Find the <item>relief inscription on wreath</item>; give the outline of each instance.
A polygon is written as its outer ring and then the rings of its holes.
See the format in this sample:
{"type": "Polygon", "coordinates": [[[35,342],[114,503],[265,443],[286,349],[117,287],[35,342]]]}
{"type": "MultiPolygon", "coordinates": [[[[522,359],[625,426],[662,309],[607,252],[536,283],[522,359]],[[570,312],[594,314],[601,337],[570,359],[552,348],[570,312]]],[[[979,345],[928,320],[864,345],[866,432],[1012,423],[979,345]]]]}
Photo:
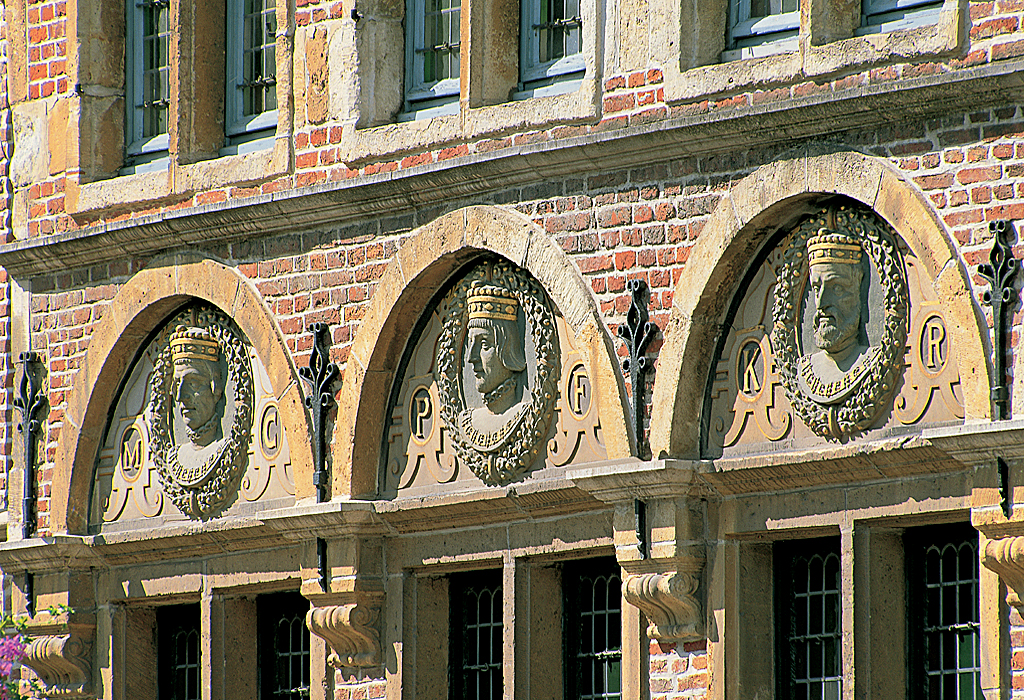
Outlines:
{"type": "Polygon", "coordinates": [[[527,273],[502,259],[479,263],[460,278],[428,314],[424,328],[415,340],[392,408],[383,488],[390,496],[408,488],[430,488],[460,480],[499,486],[518,481],[537,469],[605,458],[593,388],[579,352],[574,346],[561,315],[557,313],[541,286],[527,273]]]}
{"type": "Polygon", "coordinates": [[[844,442],[874,431],[921,423],[939,423],[963,419],[963,407],[958,370],[948,348],[945,320],[930,279],[890,226],[873,212],[853,204],[835,203],[798,222],[764,259],[746,287],[716,365],[709,398],[704,450],[708,456],[757,451],[756,445],[812,444],[823,440],[844,442]]]}
{"type": "Polygon", "coordinates": [[[258,503],[294,498],[289,454],[278,406],[264,365],[232,320],[215,308],[196,305],[175,315],[161,328],[133,366],[116,404],[101,447],[90,517],[94,529],[141,519],[206,519],[250,510],[258,503]]]}

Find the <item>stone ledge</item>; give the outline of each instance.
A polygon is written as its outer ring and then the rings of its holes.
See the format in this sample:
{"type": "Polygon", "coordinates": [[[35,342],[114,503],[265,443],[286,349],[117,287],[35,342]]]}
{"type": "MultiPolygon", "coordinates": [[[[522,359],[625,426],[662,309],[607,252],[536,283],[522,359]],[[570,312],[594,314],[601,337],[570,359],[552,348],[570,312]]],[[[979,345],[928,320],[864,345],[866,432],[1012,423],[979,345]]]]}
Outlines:
{"type": "Polygon", "coordinates": [[[845,130],[871,125],[1019,101],[1024,97],[1024,60],[1014,60],[948,74],[931,75],[890,84],[874,84],[834,94],[830,93],[675,119],[589,135],[503,149],[397,171],[163,213],[0,246],[0,264],[16,277],[29,277],[187,246],[229,242],[325,226],[336,227],[352,221],[383,215],[391,216],[436,203],[441,195],[448,200],[599,170],[617,170],[692,156],[776,143],[778,132],[793,141],[834,132],[837,123],[845,130]]]}
{"type": "Polygon", "coordinates": [[[399,534],[482,526],[578,513],[606,509],[605,505],[577,487],[563,472],[561,476],[514,484],[499,488],[483,487],[451,493],[439,493],[421,496],[397,498],[391,501],[374,501],[374,508],[384,522],[399,534]]]}

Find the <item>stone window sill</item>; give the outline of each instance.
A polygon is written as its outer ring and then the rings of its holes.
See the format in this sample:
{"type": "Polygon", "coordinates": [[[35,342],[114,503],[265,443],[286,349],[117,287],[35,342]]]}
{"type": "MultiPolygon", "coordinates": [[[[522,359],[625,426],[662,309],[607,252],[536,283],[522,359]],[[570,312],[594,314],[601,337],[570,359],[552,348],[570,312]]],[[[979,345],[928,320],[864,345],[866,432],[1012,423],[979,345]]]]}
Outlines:
{"type": "Polygon", "coordinates": [[[811,79],[820,78],[881,63],[918,60],[950,53],[958,49],[963,39],[960,27],[963,10],[957,0],[946,0],[936,23],[884,33],[855,36],[819,45],[811,45],[802,35],[800,49],[792,52],[680,70],[678,56],[669,61],[665,74],[665,98],[667,102],[685,102],[811,79]]]}
{"type": "Polygon", "coordinates": [[[542,129],[560,124],[597,119],[600,113],[599,80],[592,65],[587,76],[583,79],[578,89],[569,93],[543,96],[472,108],[466,106],[464,100],[460,107],[460,113],[415,121],[395,123],[365,128],[347,126],[342,142],[341,160],[350,165],[389,160],[404,154],[428,151],[450,144],[469,142],[497,134],[534,129],[542,129]]]}
{"type": "Polygon", "coordinates": [[[189,164],[168,163],[168,167],[157,171],[124,175],[105,180],[79,185],[69,180],[66,195],[67,212],[74,216],[96,217],[106,214],[136,209],[140,206],[182,199],[196,192],[265,181],[288,173],[291,161],[291,134],[286,134],[275,139],[273,147],[239,155],[230,155],[189,164]]]}

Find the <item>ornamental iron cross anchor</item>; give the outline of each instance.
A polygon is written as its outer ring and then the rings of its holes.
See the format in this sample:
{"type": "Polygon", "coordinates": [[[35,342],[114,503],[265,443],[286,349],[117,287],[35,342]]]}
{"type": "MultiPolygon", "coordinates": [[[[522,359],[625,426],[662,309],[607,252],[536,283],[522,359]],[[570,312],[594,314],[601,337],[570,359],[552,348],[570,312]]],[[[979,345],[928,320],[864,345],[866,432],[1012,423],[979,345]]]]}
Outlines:
{"type": "Polygon", "coordinates": [[[1012,250],[1013,229],[1009,221],[990,221],[989,228],[993,236],[993,244],[988,263],[978,264],[977,272],[990,284],[990,289],[982,294],[982,301],[991,306],[993,319],[993,371],[990,390],[993,417],[998,420],[1009,419],[1009,392],[1006,380],[1006,358],[1008,338],[1008,319],[1017,301],[1013,281],[1019,266],[1012,250]]]}
{"type": "Polygon", "coordinates": [[[36,370],[41,365],[38,354],[34,352],[22,352],[18,363],[24,367],[19,385],[19,395],[13,400],[14,406],[22,413],[22,419],[17,428],[22,434],[24,442],[24,453],[25,463],[23,473],[23,537],[29,538],[34,530],[35,476],[34,472],[36,439],[40,431],[41,425],[36,415],[46,402],[36,370]]]}
{"type": "Polygon", "coordinates": [[[643,280],[633,279],[626,284],[632,296],[625,323],[620,325],[616,331],[626,344],[629,356],[622,361],[623,372],[628,372],[632,388],[632,410],[638,455],[642,456],[646,454],[646,441],[644,435],[644,392],[643,375],[651,366],[644,354],[655,333],[655,326],[649,320],[645,297],[647,286],[643,280]]]}
{"type": "Polygon", "coordinates": [[[315,463],[314,484],[317,489],[317,501],[322,502],[327,501],[326,435],[326,421],[329,410],[334,403],[334,398],[331,387],[339,372],[337,365],[329,361],[330,344],[328,339],[329,327],[326,323],[317,322],[311,328],[314,338],[313,348],[309,360],[309,366],[298,369],[300,376],[309,386],[309,392],[304,400],[306,407],[312,411],[314,427],[314,459],[315,463]]]}

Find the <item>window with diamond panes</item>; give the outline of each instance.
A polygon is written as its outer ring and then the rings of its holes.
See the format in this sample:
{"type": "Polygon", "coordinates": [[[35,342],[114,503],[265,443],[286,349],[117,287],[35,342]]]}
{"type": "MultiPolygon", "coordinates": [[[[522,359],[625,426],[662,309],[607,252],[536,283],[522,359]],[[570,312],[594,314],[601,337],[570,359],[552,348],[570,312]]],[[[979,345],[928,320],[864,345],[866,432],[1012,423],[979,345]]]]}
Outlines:
{"type": "Polygon", "coordinates": [[[862,26],[858,34],[892,31],[899,29],[906,29],[936,23],[943,4],[942,0],[862,0],[862,26]]]}
{"type": "Polygon", "coordinates": [[[168,147],[168,111],[170,96],[170,4],[168,0],[127,0],[126,11],[126,150],[129,156],[138,156],[166,151],[168,147]]]}
{"type": "Polygon", "coordinates": [[[310,697],[310,634],[305,621],[310,605],[297,591],[258,596],[257,600],[258,638],[258,653],[260,661],[260,700],[298,700],[310,697]]]}
{"type": "Polygon", "coordinates": [[[953,526],[930,526],[908,530],[905,535],[909,608],[908,613],[910,679],[914,697],[923,700],[981,700],[983,696],[980,686],[980,639],[978,533],[969,524],[953,526]]]}
{"type": "Polygon", "coordinates": [[[485,570],[453,576],[450,583],[450,609],[451,613],[450,658],[451,669],[450,698],[460,700],[498,700],[503,697],[502,653],[503,649],[503,594],[500,570],[485,570]]]}
{"type": "Polygon", "coordinates": [[[585,68],[582,47],[583,32],[580,0],[524,0],[521,5],[521,43],[520,82],[523,90],[534,90],[535,95],[545,94],[545,87],[561,81],[581,79],[585,68]]]}
{"type": "Polygon", "coordinates": [[[457,109],[460,86],[460,56],[461,0],[407,0],[407,62],[406,109],[408,113],[423,110],[432,110],[429,114],[447,113],[457,109]]]}
{"type": "Polygon", "coordinates": [[[157,654],[160,661],[158,676],[159,700],[200,700],[201,655],[200,650],[200,607],[197,603],[162,607],[157,609],[157,654]]]}
{"type": "Polygon", "coordinates": [[[730,17],[727,44],[730,51],[726,51],[726,58],[744,58],[758,56],[796,48],[800,19],[799,0],[731,0],[730,5],[730,17]]]}
{"type": "Polygon", "coordinates": [[[276,0],[228,0],[227,62],[226,135],[237,140],[253,133],[275,129],[277,124],[276,69],[276,35],[277,29],[276,0]]]}
{"type": "Polygon", "coordinates": [[[568,563],[563,569],[564,629],[566,656],[565,680],[567,689],[566,697],[576,700],[622,699],[621,584],[620,568],[614,557],[568,563]]]}
{"type": "Polygon", "coordinates": [[[841,640],[840,543],[838,536],[781,543],[775,544],[774,567],[776,574],[776,674],[779,696],[796,700],[840,700],[842,687],[841,640]]]}

